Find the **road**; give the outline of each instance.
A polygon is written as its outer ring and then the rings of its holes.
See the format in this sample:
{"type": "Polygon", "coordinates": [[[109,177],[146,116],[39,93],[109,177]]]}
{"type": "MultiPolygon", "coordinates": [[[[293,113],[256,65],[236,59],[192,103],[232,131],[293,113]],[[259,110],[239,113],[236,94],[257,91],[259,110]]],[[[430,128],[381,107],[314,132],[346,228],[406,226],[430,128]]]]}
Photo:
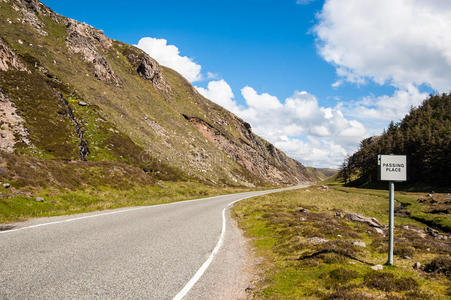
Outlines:
{"type": "Polygon", "coordinates": [[[233,194],[160,205],[128,208],[68,216],[36,219],[25,222],[11,230],[0,232],[0,299],[12,299],[49,298],[53,299],[82,298],[208,299],[222,290],[229,280],[231,270],[237,273],[236,266],[220,264],[227,260],[225,249],[229,248],[229,254],[243,250],[236,239],[227,235],[231,225],[228,208],[232,203],[242,199],[274,192],[303,187],[299,186],[284,189],[233,194]]]}

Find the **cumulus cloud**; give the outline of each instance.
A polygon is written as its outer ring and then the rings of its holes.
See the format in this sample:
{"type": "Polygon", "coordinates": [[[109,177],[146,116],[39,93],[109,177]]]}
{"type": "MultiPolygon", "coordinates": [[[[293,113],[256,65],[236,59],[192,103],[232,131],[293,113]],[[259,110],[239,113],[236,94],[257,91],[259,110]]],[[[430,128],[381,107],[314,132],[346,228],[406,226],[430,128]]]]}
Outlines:
{"type": "Polygon", "coordinates": [[[358,118],[368,118],[388,121],[391,120],[398,120],[404,117],[404,116],[410,109],[410,107],[415,107],[422,103],[429,95],[426,93],[422,93],[414,86],[410,85],[405,89],[395,91],[392,96],[383,95],[378,97],[372,96],[367,96],[356,102],[347,105],[349,108],[348,113],[358,118]]]}
{"type": "Polygon", "coordinates": [[[206,89],[197,87],[198,91],[206,97],[233,112],[251,124],[254,132],[275,144],[292,157],[299,160],[308,165],[323,166],[338,166],[343,160],[346,155],[354,151],[361,139],[369,135],[362,123],[355,120],[348,120],[338,108],[320,106],[316,97],[305,91],[297,92],[282,102],[276,97],[267,93],[258,93],[253,87],[246,86],[240,90],[246,105],[239,105],[236,100],[231,88],[223,79],[217,81],[210,81],[206,89]]]}
{"type": "Polygon", "coordinates": [[[151,37],[145,37],[140,40],[136,46],[141,49],[147,53],[152,57],[157,60],[160,64],[171,68],[178,72],[188,80],[192,82],[198,81],[202,79],[201,70],[201,66],[193,61],[193,59],[186,56],[181,56],[178,48],[174,45],[168,45],[166,39],[159,39],[151,37]]]}
{"type": "Polygon", "coordinates": [[[237,104],[234,100],[234,95],[232,90],[228,83],[223,80],[219,80],[215,81],[209,81],[207,88],[195,87],[200,94],[206,98],[211,100],[232,112],[237,113],[241,110],[237,104]]]}
{"type": "Polygon", "coordinates": [[[438,91],[449,92],[451,85],[451,1],[429,0],[400,0],[396,1],[388,0],[327,0],[318,17],[319,22],[313,30],[317,37],[317,44],[320,55],[328,62],[336,66],[338,76],[350,82],[364,84],[368,79],[380,84],[388,83],[401,89],[407,90],[409,86],[425,84],[438,91]]]}

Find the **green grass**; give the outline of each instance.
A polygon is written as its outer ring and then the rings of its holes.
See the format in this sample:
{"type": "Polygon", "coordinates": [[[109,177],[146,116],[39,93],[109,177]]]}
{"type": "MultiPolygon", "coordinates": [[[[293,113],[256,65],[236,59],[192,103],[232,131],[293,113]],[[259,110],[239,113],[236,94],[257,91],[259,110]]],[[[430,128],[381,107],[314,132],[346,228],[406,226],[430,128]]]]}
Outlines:
{"type": "MultiPolygon", "coordinates": [[[[425,265],[438,258],[442,258],[445,271],[451,264],[451,259],[445,258],[451,254],[450,243],[430,236],[422,238],[415,232],[405,227],[416,228],[421,231],[425,224],[408,217],[395,217],[395,266],[389,267],[385,266],[383,271],[375,271],[370,268],[370,264],[384,264],[387,259],[387,238],[378,234],[366,224],[352,222],[334,215],[338,212],[353,212],[376,218],[383,224],[388,224],[388,191],[348,188],[336,184],[325,191],[313,187],[247,199],[234,205],[233,214],[240,226],[251,239],[257,256],[264,258],[258,267],[264,270],[256,284],[253,293],[255,299],[289,299],[312,298],[337,299],[375,299],[379,297],[391,299],[443,299],[451,297],[451,278],[447,277],[446,271],[430,273],[412,268],[413,263],[417,261],[425,265]],[[308,240],[314,237],[324,238],[328,242],[315,244],[308,240]],[[353,244],[354,241],[364,241],[367,247],[360,247],[353,244]],[[307,208],[310,212],[300,212],[300,207],[307,208]]],[[[414,201],[426,195],[417,193],[397,192],[396,197],[399,201],[414,201]]]]}
{"type": "Polygon", "coordinates": [[[0,224],[5,223],[25,220],[30,218],[62,215],[79,213],[132,206],[140,206],[161,204],[191,199],[202,198],[216,195],[248,191],[250,189],[235,187],[216,187],[194,182],[164,182],[153,186],[140,186],[138,185],[128,189],[116,189],[109,187],[102,186],[95,188],[88,188],[75,191],[48,189],[39,189],[27,190],[33,193],[33,196],[13,196],[12,198],[0,199],[0,224]],[[43,203],[35,201],[36,196],[44,197],[45,201],[43,203]]]}

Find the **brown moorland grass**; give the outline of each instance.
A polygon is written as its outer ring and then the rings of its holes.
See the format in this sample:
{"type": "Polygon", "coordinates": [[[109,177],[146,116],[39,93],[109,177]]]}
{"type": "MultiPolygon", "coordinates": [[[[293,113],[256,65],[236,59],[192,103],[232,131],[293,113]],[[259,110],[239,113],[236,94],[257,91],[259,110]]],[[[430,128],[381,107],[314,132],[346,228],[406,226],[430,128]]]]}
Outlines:
{"type": "MultiPolygon", "coordinates": [[[[334,185],[325,190],[315,186],[303,189],[247,199],[234,205],[233,214],[240,226],[251,239],[257,255],[263,259],[260,266],[263,270],[255,283],[250,297],[258,299],[302,299],[306,298],[339,299],[446,299],[451,297],[451,281],[448,275],[449,261],[445,259],[451,254],[451,239],[448,234],[438,231],[437,237],[426,233],[424,229],[427,225],[411,218],[407,215],[395,217],[395,266],[384,266],[382,270],[373,270],[371,266],[385,263],[387,258],[387,229],[383,229],[383,236],[367,224],[352,222],[342,217],[344,213],[357,213],[369,217],[375,217],[383,224],[388,224],[388,191],[351,188],[334,185]],[[422,267],[418,270],[413,268],[414,262],[420,262],[422,267]]],[[[414,201],[425,196],[424,193],[397,193],[397,207],[403,201],[414,201]]]]}

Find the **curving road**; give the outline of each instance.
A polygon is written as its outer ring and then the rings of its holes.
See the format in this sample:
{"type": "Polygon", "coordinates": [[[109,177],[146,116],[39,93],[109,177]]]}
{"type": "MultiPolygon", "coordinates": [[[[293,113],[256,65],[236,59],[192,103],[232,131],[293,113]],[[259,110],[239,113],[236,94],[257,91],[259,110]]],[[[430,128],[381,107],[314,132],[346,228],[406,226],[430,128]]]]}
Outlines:
{"type": "Polygon", "coordinates": [[[228,263],[226,255],[243,252],[242,246],[233,234],[227,208],[236,201],[255,196],[291,189],[300,188],[305,186],[298,186],[283,189],[232,194],[202,199],[178,202],[162,205],[129,208],[69,216],[37,219],[26,222],[11,230],[0,232],[0,299],[15,299],[48,298],[55,299],[80,298],[208,299],[219,297],[218,293],[223,293],[224,285],[233,278],[232,271],[236,273],[238,267],[228,263]]]}

